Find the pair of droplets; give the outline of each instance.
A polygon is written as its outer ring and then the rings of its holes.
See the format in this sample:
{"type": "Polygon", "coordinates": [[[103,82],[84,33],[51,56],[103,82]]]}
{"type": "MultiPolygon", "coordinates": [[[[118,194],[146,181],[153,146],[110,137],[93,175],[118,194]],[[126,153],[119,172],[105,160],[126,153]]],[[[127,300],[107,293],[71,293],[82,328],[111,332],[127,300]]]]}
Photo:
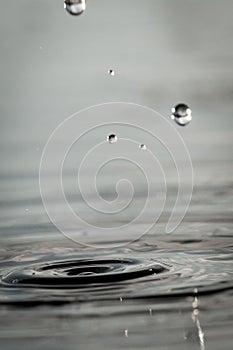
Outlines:
{"type": "MultiPolygon", "coordinates": [[[[118,135],[112,134],[111,134],[107,136],[107,141],[111,144],[116,143],[118,139],[117,136],[118,135]]],[[[148,147],[144,144],[140,144],[139,147],[141,150],[146,150],[147,148],[148,147]]]]}

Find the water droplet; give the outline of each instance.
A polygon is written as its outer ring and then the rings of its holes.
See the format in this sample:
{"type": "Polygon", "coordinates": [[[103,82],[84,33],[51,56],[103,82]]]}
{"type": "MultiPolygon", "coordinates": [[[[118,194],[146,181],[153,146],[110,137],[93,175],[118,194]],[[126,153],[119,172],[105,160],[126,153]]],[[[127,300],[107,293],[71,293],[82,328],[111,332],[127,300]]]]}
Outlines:
{"type": "Polygon", "coordinates": [[[125,337],[128,337],[128,329],[127,329],[123,332],[125,333],[125,337]]]}
{"type": "Polygon", "coordinates": [[[199,314],[199,310],[198,309],[194,309],[193,312],[193,316],[197,316],[199,314]]]}
{"type": "Polygon", "coordinates": [[[28,212],[29,212],[29,208],[26,208],[25,211],[28,212]]]}
{"type": "Polygon", "coordinates": [[[197,297],[195,297],[193,302],[192,305],[193,309],[197,309],[199,304],[197,297]]]}
{"type": "Polygon", "coordinates": [[[181,103],[172,108],[172,113],[171,117],[178,125],[183,126],[189,124],[192,119],[191,113],[191,109],[185,104],[181,103]]]}
{"type": "Polygon", "coordinates": [[[147,149],[147,146],[144,144],[140,144],[139,147],[140,149],[145,150],[147,149]]]}
{"type": "Polygon", "coordinates": [[[110,144],[118,142],[117,141],[117,136],[114,134],[110,134],[109,136],[108,134],[107,140],[110,144]]]}
{"type": "Polygon", "coordinates": [[[72,15],[76,16],[82,14],[86,8],[86,0],[64,0],[64,7],[67,11],[69,13],[72,15]]]}
{"type": "Polygon", "coordinates": [[[109,69],[108,72],[109,75],[111,76],[115,76],[115,71],[113,69],[109,69]]]}

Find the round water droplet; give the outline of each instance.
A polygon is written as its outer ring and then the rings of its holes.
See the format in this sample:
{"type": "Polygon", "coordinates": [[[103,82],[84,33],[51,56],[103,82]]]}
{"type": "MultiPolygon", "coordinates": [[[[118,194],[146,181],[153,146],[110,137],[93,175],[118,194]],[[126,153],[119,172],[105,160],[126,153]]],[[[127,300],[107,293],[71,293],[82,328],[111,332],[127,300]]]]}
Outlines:
{"type": "Polygon", "coordinates": [[[139,147],[140,149],[145,150],[147,149],[147,146],[144,144],[140,144],[139,147]]]}
{"type": "Polygon", "coordinates": [[[117,141],[117,136],[114,134],[110,134],[109,136],[108,134],[107,140],[110,144],[118,142],[117,141]]]}
{"type": "Polygon", "coordinates": [[[64,7],[67,11],[69,13],[72,15],[76,16],[82,14],[86,8],[86,0],[64,0],[64,7]]]}
{"type": "Polygon", "coordinates": [[[115,71],[113,69],[109,69],[108,72],[109,75],[111,76],[115,76],[115,71]]]}
{"type": "Polygon", "coordinates": [[[178,125],[183,126],[189,124],[192,119],[191,110],[186,104],[181,103],[172,108],[172,113],[171,117],[178,125]]]}

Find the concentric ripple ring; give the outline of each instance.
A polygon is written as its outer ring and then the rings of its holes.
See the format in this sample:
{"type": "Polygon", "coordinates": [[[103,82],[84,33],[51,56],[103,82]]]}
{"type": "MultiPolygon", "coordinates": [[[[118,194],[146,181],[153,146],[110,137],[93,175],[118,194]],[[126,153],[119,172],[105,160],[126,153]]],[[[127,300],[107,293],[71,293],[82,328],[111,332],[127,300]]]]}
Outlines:
{"type": "Polygon", "coordinates": [[[162,273],[168,271],[168,268],[152,260],[143,260],[127,258],[109,258],[104,259],[95,258],[91,259],[80,259],[57,261],[30,265],[22,268],[14,270],[2,277],[2,284],[8,287],[31,287],[62,288],[79,288],[92,284],[100,284],[124,281],[135,279],[162,273]]]}

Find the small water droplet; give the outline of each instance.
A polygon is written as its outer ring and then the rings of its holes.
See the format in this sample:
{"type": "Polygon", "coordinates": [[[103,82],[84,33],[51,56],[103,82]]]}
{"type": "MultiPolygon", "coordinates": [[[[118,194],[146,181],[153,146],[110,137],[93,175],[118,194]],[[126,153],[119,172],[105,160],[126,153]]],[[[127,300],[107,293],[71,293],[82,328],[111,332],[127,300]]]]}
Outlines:
{"type": "Polygon", "coordinates": [[[191,110],[186,104],[181,103],[172,108],[172,113],[171,117],[178,125],[183,126],[189,124],[192,119],[191,110]]]}
{"type": "Polygon", "coordinates": [[[113,69],[109,69],[108,72],[109,75],[111,76],[115,76],[115,71],[113,69]]]}
{"type": "Polygon", "coordinates": [[[139,147],[140,149],[145,150],[147,149],[147,146],[144,144],[140,144],[139,147]]]}
{"type": "Polygon", "coordinates": [[[120,298],[120,302],[124,301],[123,300],[121,296],[120,298]]]}
{"type": "Polygon", "coordinates": [[[149,314],[152,315],[152,308],[149,308],[149,314]]]}
{"type": "Polygon", "coordinates": [[[76,16],[81,14],[85,11],[86,7],[86,0],[64,0],[64,7],[67,11],[69,13],[72,15],[76,16]]]}
{"type": "Polygon", "coordinates": [[[110,134],[109,136],[108,134],[107,140],[110,144],[118,142],[117,141],[117,136],[114,134],[110,134]]]}
{"type": "Polygon", "coordinates": [[[26,208],[25,211],[28,212],[29,212],[29,208],[26,208]]]}
{"type": "Polygon", "coordinates": [[[127,328],[124,332],[126,338],[127,336],[128,338],[128,330],[127,328]]]}
{"type": "Polygon", "coordinates": [[[198,309],[194,309],[193,312],[193,316],[197,316],[199,314],[199,310],[198,309]]]}

